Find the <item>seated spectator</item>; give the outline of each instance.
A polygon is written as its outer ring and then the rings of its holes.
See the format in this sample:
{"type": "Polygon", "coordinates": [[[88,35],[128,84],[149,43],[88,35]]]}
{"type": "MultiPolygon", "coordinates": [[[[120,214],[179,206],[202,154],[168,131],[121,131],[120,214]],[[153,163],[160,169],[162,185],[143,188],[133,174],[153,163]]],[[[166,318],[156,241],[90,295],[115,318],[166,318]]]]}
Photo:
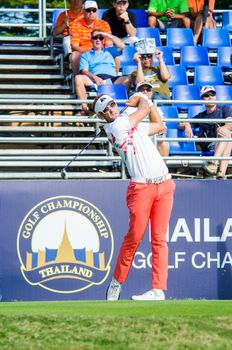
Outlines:
{"type": "MultiPolygon", "coordinates": [[[[103,31],[111,35],[111,30],[109,24],[103,20],[97,18],[97,14],[98,8],[96,1],[85,1],[83,5],[84,17],[82,20],[75,21],[74,20],[70,26],[71,44],[72,50],[73,52],[71,56],[71,61],[73,73],[76,74],[78,73],[80,57],[82,53],[86,52],[90,50],[92,46],[91,33],[94,30],[98,30],[103,31]]],[[[112,41],[106,36],[104,40],[104,44],[106,47],[112,45],[112,41]]]]}
{"type": "Polygon", "coordinates": [[[216,23],[213,18],[213,12],[215,4],[215,0],[188,0],[189,12],[190,13],[191,25],[193,29],[194,35],[194,40],[196,44],[201,43],[201,36],[203,27],[206,28],[216,28],[216,23]]]}
{"type": "MultiPolygon", "coordinates": [[[[161,110],[160,109],[155,107],[152,102],[149,104],[150,108],[149,118],[151,122],[157,122],[161,123],[162,128],[159,130],[157,130],[156,136],[164,138],[166,138],[166,129],[167,131],[166,124],[163,122],[162,124],[161,122],[163,118],[163,114],[161,110]],[[158,115],[157,113],[156,111],[158,111],[158,115]]],[[[144,94],[148,97],[150,101],[152,101],[152,85],[145,81],[141,81],[143,82],[138,83],[136,87],[136,92],[144,94]]],[[[166,141],[160,142],[161,141],[157,142],[157,148],[161,156],[169,156],[169,142],[166,141]]]]}
{"type": "Polygon", "coordinates": [[[56,37],[61,34],[63,38],[63,42],[64,56],[67,57],[67,55],[71,54],[72,52],[70,40],[70,25],[72,25],[73,21],[83,19],[83,15],[82,6],[83,1],[81,0],[70,0],[70,9],[66,11],[61,12],[58,17],[55,26],[53,30],[53,36],[56,37]]]}
{"type": "Polygon", "coordinates": [[[102,19],[108,22],[111,28],[112,34],[118,37],[126,44],[132,44],[139,39],[136,38],[136,20],[135,16],[131,11],[127,11],[130,3],[126,0],[113,0],[113,7],[108,10],[104,12],[102,19]]]}
{"type": "MultiPolygon", "coordinates": [[[[213,103],[216,98],[216,92],[214,86],[204,86],[201,90],[200,94],[203,101],[211,101],[213,102],[205,105],[206,110],[196,115],[194,118],[205,118],[206,122],[204,123],[190,122],[192,123],[180,123],[179,128],[183,130],[184,129],[187,137],[193,137],[193,132],[192,128],[199,128],[198,136],[203,137],[231,138],[232,123],[214,124],[207,122],[207,118],[214,119],[232,119],[232,109],[230,106],[222,105],[217,105],[213,103]]],[[[214,156],[218,157],[221,156],[226,157],[230,156],[232,148],[232,142],[221,142],[211,143],[203,142],[199,144],[203,152],[209,152],[214,151],[214,156]]],[[[228,166],[228,160],[221,160],[218,168],[218,162],[213,160],[214,161],[209,161],[207,165],[205,165],[204,169],[208,174],[213,175],[217,175],[218,179],[225,178],[226,171],[228,166]]]]}
{"type": "Polygon", "coordinates": [[[190,20],[188,17],[189,10],[188,8],[188,4],[187,0],[177,0],[174,2],[171,0],[162,1],[158,0],[150,0],[148,11],[148,25],[151,27],[157,27],[161,29],[178,27],[182,27],[189,28],[190,26],[190,20]]]}
{"type": "Polygon", "coordinates": [[[135,86],[139,83],[143,81],[149,82],[152,86],[153,96],[152,94],[152,99],[170,99],[170,91],[168,85],[168,81],[170,78],[170,74],[166,65],[163,59],[163,52],[159,50],[156,50],[155,54],[160,64],[159,66],[152,66],[153,58],[153,54],[148,53],[140,54],[136,52],[134,55],[134,60],[137,64],[137,71],[132,73],[130,77],[130,83],[135,85],[135,86]]]}
{"type": "MultiPolygon", "coordinates": [[[[76,93],[78,98],[84,100],[86,99],[86,87],[88,86],[104,84],[104,80],[108,80],[110,79],[112,83],[119,84],[123,83],[123,77],[117,77],[116,73],[114,57],[120,54],[125,45],[120,39],[113,35],[109,34],[105,32],[94,30],[91,34],[92,48],[91,50],[81,55],[80,64],[80,74],[76,75],[75,79],[76,93]],[[104,48],[104,39],[106,38],[110,39],[113,42],[115,46],[104,48]]],[[[87,104],[83,102],[82,106],[82,110],[88,113],[89,109],[87,104]]]]}

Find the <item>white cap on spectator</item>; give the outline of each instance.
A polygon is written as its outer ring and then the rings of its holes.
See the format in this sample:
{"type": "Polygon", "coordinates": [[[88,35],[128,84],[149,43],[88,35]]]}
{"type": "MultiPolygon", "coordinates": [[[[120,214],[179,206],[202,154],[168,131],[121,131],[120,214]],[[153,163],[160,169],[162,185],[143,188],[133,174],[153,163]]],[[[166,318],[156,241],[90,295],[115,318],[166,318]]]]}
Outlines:
{"type": "Polygon", "coordinates": [[[205,85],[207,86],[203,86],[200,91],[200,96],[202,97],[207,93],[211,91],[216,92],[215,88],[212,86],[205,85]]]}
{"type": "Polygon", "coordinates": [[[141,82],[136,85],[136,91],[138,91],[138,89],[142,86],[148,86],[152,88],[152,84],[148,82],[144,81],[141,82]]]}
{"type": "Polygon", "coordinates": [[[85,1],[83,5],[83,9],[94,8],[98,9],[98,6],[96,1],[85,1]]]}

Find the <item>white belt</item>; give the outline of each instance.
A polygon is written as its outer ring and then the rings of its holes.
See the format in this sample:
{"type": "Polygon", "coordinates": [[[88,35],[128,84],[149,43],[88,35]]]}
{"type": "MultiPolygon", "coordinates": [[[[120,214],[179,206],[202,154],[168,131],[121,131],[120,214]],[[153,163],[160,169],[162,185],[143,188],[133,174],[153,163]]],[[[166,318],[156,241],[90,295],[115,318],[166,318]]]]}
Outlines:
{"type": "Polygon", "coordinates": [[[167,180],[171,179],[171,174],[167,174],[167,175],[160,176],[152,178],[131,178],[130,181],[132,182],[145,183],[149,185],[152,184],[156,184],[161,183],[167,180]]]}

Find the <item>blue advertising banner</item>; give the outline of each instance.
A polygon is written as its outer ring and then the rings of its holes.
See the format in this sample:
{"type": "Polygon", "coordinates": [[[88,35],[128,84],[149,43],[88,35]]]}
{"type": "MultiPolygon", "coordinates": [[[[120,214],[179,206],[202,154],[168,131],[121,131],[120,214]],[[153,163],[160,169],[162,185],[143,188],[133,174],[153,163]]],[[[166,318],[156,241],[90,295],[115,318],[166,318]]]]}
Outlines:
{"type": "MultiPolygon", "coordinates": [[[[25,300],[104,300],[107,287],[111,279],[118,252],[123,238],[128,229],[128,212],[125,200],[128,180],[102,180],[36,181],[20,180],[18,181],[0,181],[0,216],[1,220],[0,241],[0,297],[2,301],[25,300]]],[[[232,189],[230,181],[200,180],[176,180],[176,188],[174,206],[167,235],[169,250],[169,277],[166,298],[171,299],[191,298],[218,299],[232,299],[232,210],[231,199],[232,189]]],[[[132,268],[122,291],[121,299],[130,299],[131,295],[143,293],[151,288],[151,252],[148,226],[146,234],[135,256],[132,268]]]]}

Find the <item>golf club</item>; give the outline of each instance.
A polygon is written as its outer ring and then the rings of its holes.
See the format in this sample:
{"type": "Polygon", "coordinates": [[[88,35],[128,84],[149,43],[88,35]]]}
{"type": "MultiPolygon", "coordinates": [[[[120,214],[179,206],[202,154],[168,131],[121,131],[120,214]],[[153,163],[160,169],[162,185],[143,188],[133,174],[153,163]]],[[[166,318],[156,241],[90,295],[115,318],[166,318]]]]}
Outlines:
{"type": "Polygon", "coordinates": [[[61,176],[62,179],[66,180],[68,179],[68,175],[66,171],[66,170],[71,164],[73,162],[77,159],[78,156],[82,154],[95,139],[100,135],[101,131],[99,133],[95,135],[87,145],[78,153],[74,156],[64,168],[62,168],[60,172],[61,176]]]}

